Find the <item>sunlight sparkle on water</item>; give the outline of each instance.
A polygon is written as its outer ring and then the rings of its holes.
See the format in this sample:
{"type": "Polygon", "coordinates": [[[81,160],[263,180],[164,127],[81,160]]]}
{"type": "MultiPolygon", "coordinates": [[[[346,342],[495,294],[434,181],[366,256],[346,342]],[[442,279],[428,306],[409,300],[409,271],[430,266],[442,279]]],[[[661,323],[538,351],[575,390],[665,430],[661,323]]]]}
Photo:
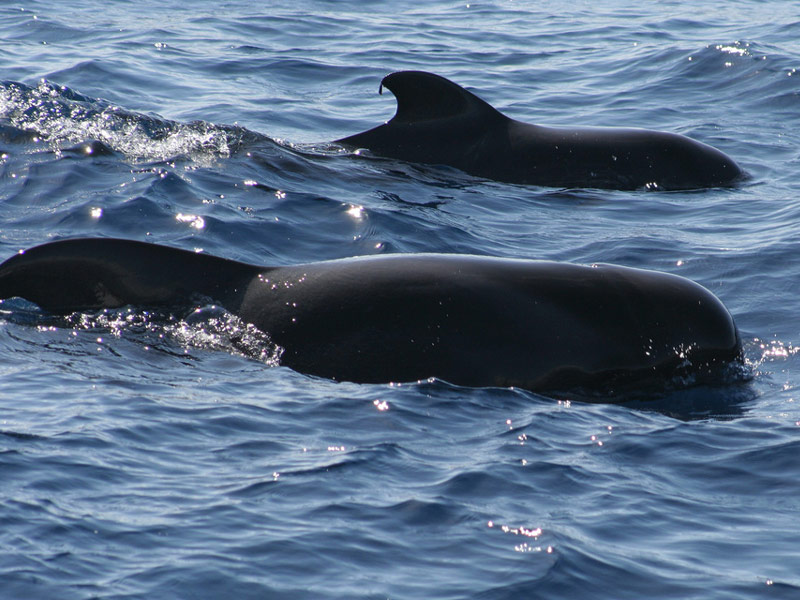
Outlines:
{"type": "Polygon", "coordinates": [[[800,347],[796,347],[790,344],[785,344],[779,340],[775,340],[770,342],[764,342],[760,343],[759,347],[762,351],[762,360],[787,358],[800,352],[800,347]]]}
{"type": "Polygon", "coordinates": [[[737,54],[744,57],[748,52],[747,47],[742,47],[727,45],[729,46],[723,45],[717,45],[715,49],[731,54],[737,54]]]}
{"type": "Polygon", "coordinates": [[[181,223],[186,223],[190,225],[190,227],[200,230],[205,227],[205,221],[201,216],[179,213],[176,216],[176,220],[181,223]]]}
{"type": "MultiPolygon", "coordinates": [[[[498,528],[504,533],[516,536],[521,536],[537,540],[543,534],[543,530],[539,527],[534,528],[518,527],[511,527],[507,525],[503,525],[498,528]]],[[[553,547],[548,545],[547,547],[533,545],[525,541],[514,545],[514,552],[545,552],[549,554],[553,552],[553,547]]],[[[490,528],[495,528],[494,521],[489,521],[486,525],[490,528]]]]}
{"type": "Polygon", "coordinates": [[[360,220],[364,218],[364,210],[362,206],[356,205],[350,205],[350,206],[346,213],[355,219],[360,220]]]}

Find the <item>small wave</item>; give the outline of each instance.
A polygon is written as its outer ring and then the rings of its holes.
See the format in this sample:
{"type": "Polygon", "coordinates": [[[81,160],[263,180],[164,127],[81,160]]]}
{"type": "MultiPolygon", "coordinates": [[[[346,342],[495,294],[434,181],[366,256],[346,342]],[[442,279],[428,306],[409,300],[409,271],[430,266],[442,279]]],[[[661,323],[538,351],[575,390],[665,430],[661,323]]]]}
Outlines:
{"type": "Polygon", "coordinates": [[[735,90],[737,94],[747,94],[760,102],[785,90],[792,82],[785,79],[793,74],[793,63],[777,48],[745,40],[735,40],[708,44],[693,51],[677,54],[671,57],[671,66],[648,86],[648,95],[661,94],[678,97],[683,102],[711,93],[723,95],[735,90]]]}
{"type": "MultiPolygon", "coordinates": [[[[57,86],[43,79],[35,88],[14,82],[3,82],[0,86],[0,125],[10,126],[26,134],[32,142],[43,141],[51,145],[58,152],[73,150],[72,146],[89,142],[88,150],[97,148],[122,153],[128,160],[138,161],[165,160],[180,157],[190,157],[196,160],[206,157],[228,157],[244,145],[263,138],[241,127],[222,126],[200,121],[182,123],[136,113],[98,99],[86,97],[64,86],[57,86]]],[[[20,132],[16,137],[24,137],[20,132]]]]}
{"type": "Polygon", "coordinates": [[[197,308],[183,319],[150,311],[142,311],[131,308],[116,310],[105,310],[99,313],[74,313],[66,318],[66,323],[75,329],[101,332],[119,338],[125,335],[135,335],[148,345],[169,353],[171,345],[177,344],[186,350],[193,349],[226,352],[261,362],[268,366],[278,366],[283,350],[271,341],[268,335],[250,324],[219,307],[211,305],[197,308]]]}

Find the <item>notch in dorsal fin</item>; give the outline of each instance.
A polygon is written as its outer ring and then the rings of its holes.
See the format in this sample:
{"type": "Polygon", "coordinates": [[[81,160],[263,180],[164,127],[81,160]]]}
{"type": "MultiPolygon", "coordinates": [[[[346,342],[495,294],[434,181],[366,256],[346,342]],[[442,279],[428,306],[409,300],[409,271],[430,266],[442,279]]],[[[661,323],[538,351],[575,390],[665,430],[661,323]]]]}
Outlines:
{"type": "Polygon", "coordinates": [[[483,100],[460,86],[445,78],[428,72],[418,71],[400,71],[388,75],[382,79],[379,94],[384,86],[393,93],[398,103],[397,111],[390,123],[407,123],[464,116],[483,119],[507,118],[483,100]]]}

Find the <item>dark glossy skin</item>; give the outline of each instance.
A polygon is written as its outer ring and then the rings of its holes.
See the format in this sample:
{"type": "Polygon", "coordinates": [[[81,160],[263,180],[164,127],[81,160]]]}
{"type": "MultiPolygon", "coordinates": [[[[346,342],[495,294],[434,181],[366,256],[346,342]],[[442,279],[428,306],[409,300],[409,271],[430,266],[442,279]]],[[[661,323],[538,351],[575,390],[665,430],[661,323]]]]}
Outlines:
{"type": "Polygon", "coordinates": [[[505,182],[560,187],[588,187],[626,190],[643,188],[663,190],[704,188],[730,185],[743,176],[742,171],[735,162],[717,149],[678,134],[639,129],[591,128],[554,128],[528,124],[510,119],[476,96],[447,79],[426,72],[404,71],[387,75],[381,83],[397,97],[397,113],[390,121],[371,130],[335,141],[350,148],[366,148],[376,155],[412,162],[452,166],[472,175],[505,182]]]}
{"type": "Polygon", "coordinates": [[[50,243],[11,257],[0,266],[0,298],[23,297],[56,314],[128,305],[186,307],[213,300],[270,335],[283,348],[282,363],[303,373],[356,382],[401,382],[437,377],[456,384],[472,386],[516,386],[536,391],[581,387],[598,388],[633,382],[660,380],[688,364],[694,373],[737,360],[742,350],[733,318],[713,294],[689,280],[668,274],[609,265],[584,266],[562,263],[454,255],[418,254],[363,257],[284,267],[261,267],[157,245],[114,239],[77,239],[50,243]]]}

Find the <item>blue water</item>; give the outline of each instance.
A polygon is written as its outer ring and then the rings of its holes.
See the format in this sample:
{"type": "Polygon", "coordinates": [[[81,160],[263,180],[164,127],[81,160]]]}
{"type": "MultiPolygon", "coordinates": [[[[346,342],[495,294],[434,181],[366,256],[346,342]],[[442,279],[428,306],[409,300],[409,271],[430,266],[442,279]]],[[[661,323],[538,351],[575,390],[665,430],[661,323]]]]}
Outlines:
{"type": "Polygon", "coordinates": [[[287,264],[371,253],[450,252],[630,265],[681,274],[713,290],[731,310],[742,332],[751,380],[662,394],[621,406],[541,396],[519,390],[458,388],[437,380],[399,385],[334,383],[276,366],[263,334],[232,318],[155,320],[135,309],[56,320],[17,300],[0,304],[0,598],[475,598],[727,599],[800,597],[800,400],[799,241],[800,225],[800,9],[795,2],[608,2],[432,1],[423,3],[302,0],[165,3],[150,0],[67,3],[27,0],[0,4],[0,259],[47,240],[75,236],[114,236],[158,242],[261,264],[287,264]],[[348,156],[324,143],[375,126],[394,115],[394,98],[376,93],[381,76],[398,69],[428,69],[465,85],[514,119],[551,125],[637,126],[679,132],[721,148],[748,171],[750,179],[738,188],[674,193],[563,190],[492,183],[448,169],[348,156]]]}

